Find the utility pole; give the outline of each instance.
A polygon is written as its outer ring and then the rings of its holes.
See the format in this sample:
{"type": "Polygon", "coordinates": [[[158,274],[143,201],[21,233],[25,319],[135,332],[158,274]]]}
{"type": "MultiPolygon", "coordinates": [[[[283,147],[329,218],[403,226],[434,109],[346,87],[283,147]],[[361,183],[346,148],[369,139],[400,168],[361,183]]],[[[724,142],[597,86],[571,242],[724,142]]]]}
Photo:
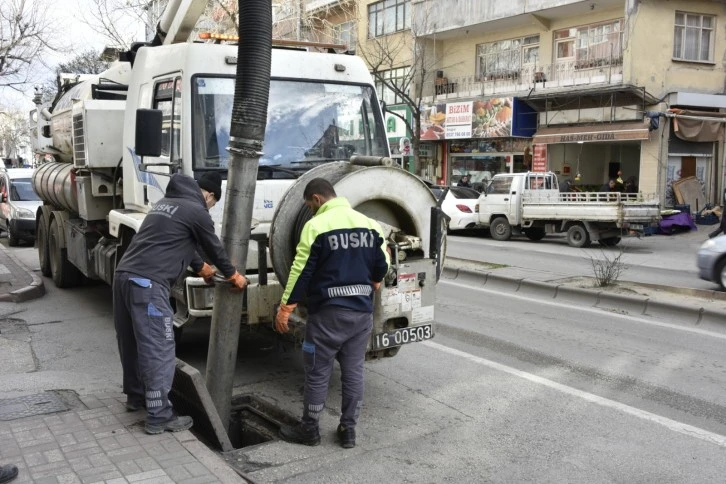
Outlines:
{"type": "MultiPolygon", "coordinates": [[[[272,17],[270,0],[238,0],[240,39],[238,49],[235,91],[231,123],[229,152],[230,156],[228,175],[225,197],[221,239],[233,263],[241,274],[245,274],[252,219],[253,206],[259,159],[261,155],[266,125],[269,93],[272,40],[272,17]]],[[[232,394],[244,294],[230,292],[228,284],[220,284],[215,289],[215,295],[206,374],[207,387],[223,423],[229,426],[232,394]]]]}

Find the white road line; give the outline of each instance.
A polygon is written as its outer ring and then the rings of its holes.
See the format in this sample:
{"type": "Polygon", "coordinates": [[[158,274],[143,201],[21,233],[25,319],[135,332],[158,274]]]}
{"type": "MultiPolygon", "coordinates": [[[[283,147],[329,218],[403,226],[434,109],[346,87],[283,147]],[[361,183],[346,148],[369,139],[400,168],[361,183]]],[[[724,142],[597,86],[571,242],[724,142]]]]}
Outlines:
{"type": "Polygon", "coordinates": [[[524,296],[517,294],[505,293],[478,287],[473,287],[469,285],[448,280],[440,279],[439,284],[449,284],[475,291],[485,292],[502,296],[525,300],[529,302],[535,301],[541,304],[560,307],[571,307],[577,310],[596,313],[601,315],[604,313],[611,317],[636,321],[644,324],[671,329],[673,330],[689,332],[695,334],[726,340],[726,334],[700,329],[646,319],[642,317],[634,315],[611,312],[604,308],[589,306],[577,306],[567,303],[557,303],[557,299],[549,300],[524,296]]]}
{"type": "Polygon", "coordinates": [[[545,378],[510,367],[452,348],[430,341],[423,341],[422,344],[437,350],[457,356],[483,366],[509,374],[587,401],[605,407],[611,408],[628,414],[663,426],[670,430],[711,443],[721,446],[726,448],[726,436],[721,435],[658,415],[609,399],[564,385],[545,378]]]}

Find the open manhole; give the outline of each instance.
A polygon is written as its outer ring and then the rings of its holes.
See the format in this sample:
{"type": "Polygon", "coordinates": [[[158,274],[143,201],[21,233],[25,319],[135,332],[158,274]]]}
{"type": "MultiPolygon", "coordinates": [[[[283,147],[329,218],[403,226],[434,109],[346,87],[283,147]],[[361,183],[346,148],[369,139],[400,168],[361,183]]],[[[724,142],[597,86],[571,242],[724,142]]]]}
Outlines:
{"type": "Polygon", "coordinates": [[[277,439],[280,427],[284,425],[294,425],[298,422],[295,417],[267,402],[252,395],[239,395],[232,398],[229,434],[233,448],[238,449],[271,441],[277,439]]]}

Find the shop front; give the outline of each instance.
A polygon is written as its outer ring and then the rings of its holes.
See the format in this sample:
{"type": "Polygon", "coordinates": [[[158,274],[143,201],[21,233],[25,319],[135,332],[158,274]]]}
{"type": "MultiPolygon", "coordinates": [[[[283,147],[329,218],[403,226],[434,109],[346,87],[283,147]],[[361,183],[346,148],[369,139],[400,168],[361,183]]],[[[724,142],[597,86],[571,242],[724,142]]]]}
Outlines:
{"type": "Polygon", "coordinates": [[[422,114],[421,131],[420,135],[422,142],[431,142],[444,157],[446,162],[441,183],[456,184],[462,176],[468,175],[473,186],[481,190],[492,177],[499,173],[508,173],[531,170],[532,158],[531,136],[535,130],[537,116],[532,108],[515,98],[508,97],[446,103],[425,106],[422,114]]]}
{"type": "Polygon", "coordinates": [[[633,177],[636,187],[641,176],[641,143],[649,138],[649,125],[645,122],[613,122],[588,125],[541,127],[535,134],[533,140],[534,159],[533,163],[535,171],[552,171],[557,174],[561,185],[568,179],[573,187],[585,191],[597,191],[611,179],[616,179],[619,171],[623,180],[633,177]]]}

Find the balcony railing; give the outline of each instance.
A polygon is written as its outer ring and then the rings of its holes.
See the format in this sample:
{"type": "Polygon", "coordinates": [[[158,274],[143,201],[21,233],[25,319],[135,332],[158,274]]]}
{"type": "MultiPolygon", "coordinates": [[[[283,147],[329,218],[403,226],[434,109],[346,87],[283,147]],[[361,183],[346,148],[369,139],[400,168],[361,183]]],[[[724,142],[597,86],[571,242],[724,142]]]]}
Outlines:
{"type": "Polygon", "coordinates": [[[424,95],[436,98],[454,99],[452,98],[488,96],[499,94],[511,94],[524,91],[566,88],[596,84],[620,84],[623,80],[623,60],[622,55],[588,59],[560,61],[552,64],[524,66],[517,70],[500,71],[479,76],[467,76],[452,78],[437,78],[424,95]]]}

